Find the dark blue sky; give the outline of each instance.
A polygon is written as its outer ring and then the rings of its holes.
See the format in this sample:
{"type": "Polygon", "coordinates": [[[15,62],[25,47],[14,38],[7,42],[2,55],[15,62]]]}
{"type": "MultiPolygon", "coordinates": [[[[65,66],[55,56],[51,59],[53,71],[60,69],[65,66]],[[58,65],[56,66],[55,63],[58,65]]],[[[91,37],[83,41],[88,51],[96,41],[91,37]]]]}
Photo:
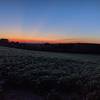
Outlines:
{"type": "Polygon", "coordinates": [[[100,38],[100,0],[0,0],[0,30],[2,38],[3,36],[11,38],[15,37],[19,38],[22,37],[26,37],[31,38],[29,37],[44,38],[50,38],[55,40],[58,39],[64,40],[68,38],[79,38],[79,39],[84,38],[95,39],[100,38]]]}

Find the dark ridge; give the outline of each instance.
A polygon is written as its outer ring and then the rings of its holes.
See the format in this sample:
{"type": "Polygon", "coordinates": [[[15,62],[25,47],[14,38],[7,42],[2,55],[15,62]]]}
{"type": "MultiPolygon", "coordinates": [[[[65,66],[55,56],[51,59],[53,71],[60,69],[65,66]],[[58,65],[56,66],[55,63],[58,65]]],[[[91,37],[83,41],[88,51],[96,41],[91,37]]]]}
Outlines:
{"type": "Polygon", "coordinates": [[[92,43],[61,43],[57,44],[43,43],[23,43],[15,42],[11,42],[7,39],[0,39],[0,46],[4,46],[16,48],[30,50],[44,51],[55,52],[70,53],[75,53],[90,54],[100,54],[100,44],[92,43]]]}

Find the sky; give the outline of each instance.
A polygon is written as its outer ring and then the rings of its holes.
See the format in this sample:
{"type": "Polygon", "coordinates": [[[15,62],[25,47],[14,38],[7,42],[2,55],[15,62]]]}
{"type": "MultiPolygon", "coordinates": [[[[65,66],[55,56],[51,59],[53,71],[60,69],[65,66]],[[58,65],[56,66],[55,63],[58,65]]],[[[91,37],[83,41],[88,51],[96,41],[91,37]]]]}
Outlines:
{"type": "Polygon", "coordinates": [[[43,42],[93,42],[100,43],[100,0],[0,0],[0,38],[7,38],[11,40],[25,42],[38,42],[36,41],[43,42]]]}

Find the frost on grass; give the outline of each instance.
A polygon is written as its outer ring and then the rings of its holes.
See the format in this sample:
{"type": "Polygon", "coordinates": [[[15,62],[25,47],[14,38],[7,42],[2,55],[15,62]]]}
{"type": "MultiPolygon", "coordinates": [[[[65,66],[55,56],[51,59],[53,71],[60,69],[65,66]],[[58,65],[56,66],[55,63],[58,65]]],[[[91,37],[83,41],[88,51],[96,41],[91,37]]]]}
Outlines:
{"type": "Polygon", "coordinates": [[[30,84],[37,89],[41,90],[42,91],[48,91],[55,90],[61,92],[66,92],[71,93],[76,92],[81,94],[81,95],[85,94],[85,96],[89,98],[92,95],[97,95],[98,92],[100,92],[100,56],[95,55],[91,55],[73,54],[69,54],[51,53],[45,52],[31,51],[15,49],[8,48],[4,47],[0,47],[0,78],[3,82],[4,79],[5,84],[11,83],[19,85],[20,84],[25,84],[25,83],[30,85],[30,84]]]}

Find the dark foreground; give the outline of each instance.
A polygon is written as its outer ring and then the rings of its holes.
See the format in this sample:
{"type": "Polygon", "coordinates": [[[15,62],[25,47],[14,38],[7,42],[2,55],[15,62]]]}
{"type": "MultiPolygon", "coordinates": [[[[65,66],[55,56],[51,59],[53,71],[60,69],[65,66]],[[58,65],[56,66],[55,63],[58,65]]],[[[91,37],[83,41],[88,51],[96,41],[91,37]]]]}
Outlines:
{"type": "Polygon", "coordinates": [[[4,47],[0,47],[0,100],[100,100],[100,95],[99,97],[100,91],[100,56],[94,55],[71,54],[52,53],[36,51],[30,51],[17,49],[4,47]]]}

